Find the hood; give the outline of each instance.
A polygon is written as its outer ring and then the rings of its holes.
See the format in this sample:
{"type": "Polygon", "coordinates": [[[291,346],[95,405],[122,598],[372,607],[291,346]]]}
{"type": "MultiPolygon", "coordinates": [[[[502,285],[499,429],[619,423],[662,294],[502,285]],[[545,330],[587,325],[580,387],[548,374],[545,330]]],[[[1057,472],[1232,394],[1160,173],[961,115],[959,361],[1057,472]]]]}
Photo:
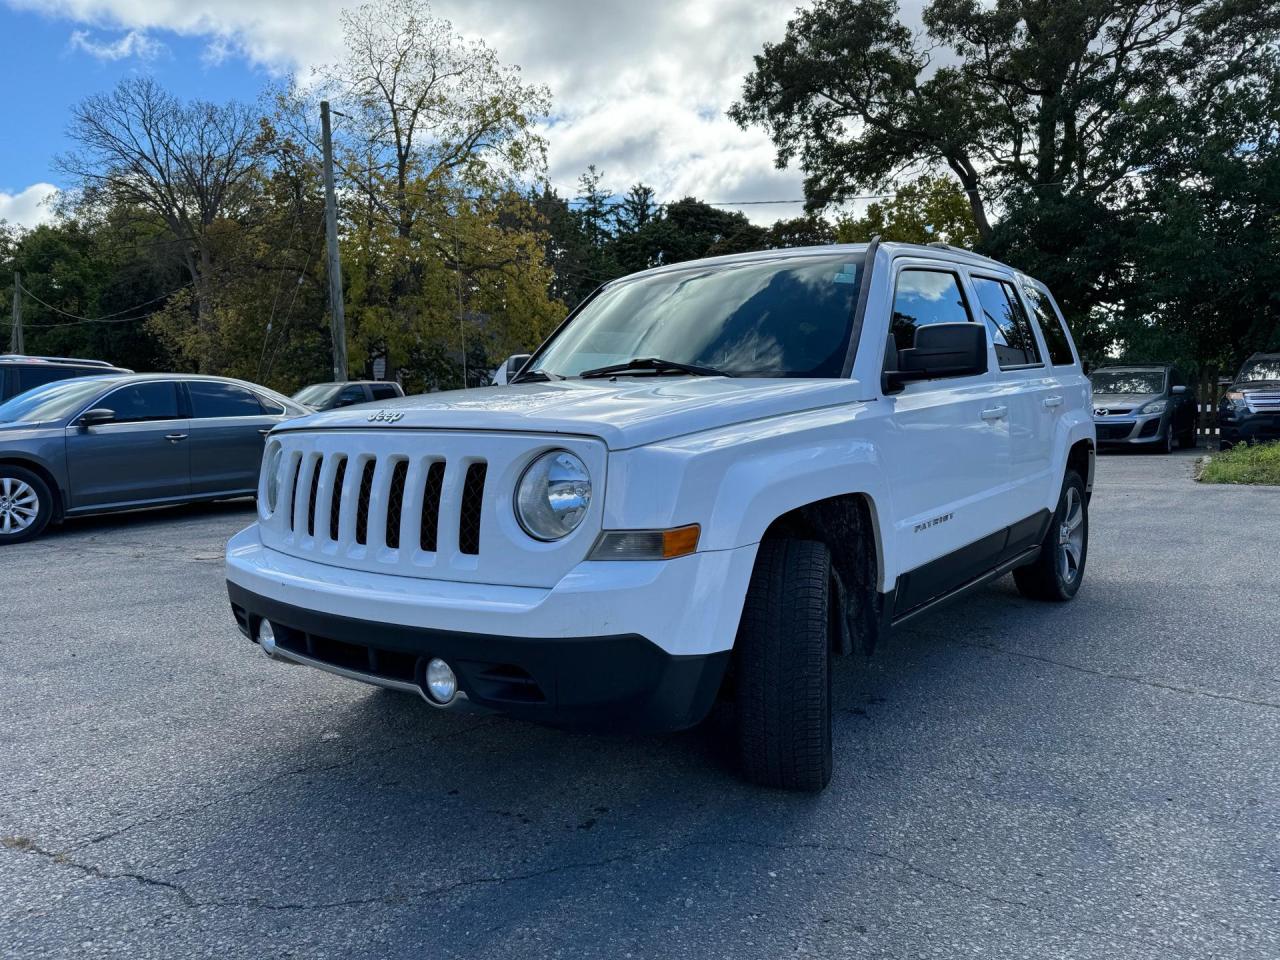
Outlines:
{"type": "Polygon", "coordinates": [[[314,429],[450,429],[573,434],[599,437],[612,449],[624,449],[747,421],[855,402],[861,399],[861,384],[851,380],[812,380],[662,377],[574,380],[461,390],[395,399],[314,414],[282,425],[278,431],[314,429]]]}
{"type": "Polygon", "coordinates": [[[1147,403],[1165,398],[1165,393],[1138,394],[1116,394],[1094,393],[1091,398],[1093,407],[1117,408],[1135,410],[1147,403]]]}
{"type": "Polygon", "coordinates": [[[52,422],[0,422],[0,452],[2,452],[6,444],[32,439],[39,439],[49,436],[62,436],[65,431],[60,421],[52,422]]]}

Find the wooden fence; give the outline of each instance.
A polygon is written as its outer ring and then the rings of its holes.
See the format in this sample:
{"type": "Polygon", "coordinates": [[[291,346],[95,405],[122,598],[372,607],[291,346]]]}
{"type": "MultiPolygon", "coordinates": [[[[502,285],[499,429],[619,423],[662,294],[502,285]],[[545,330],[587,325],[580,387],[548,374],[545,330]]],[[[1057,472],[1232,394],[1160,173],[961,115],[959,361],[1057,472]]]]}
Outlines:
{"type": "Polygon", "coordinates": [[[1213,368],[1206,368],[1198,384],[1192,388],[1196,391],[1197,413],[1197,437],[1208,442],[1216,442],[1218,435],[1218,410],[1221,399],[1228,389],[1229,382],[1220,383],[1218,371],[1213,368]]]}

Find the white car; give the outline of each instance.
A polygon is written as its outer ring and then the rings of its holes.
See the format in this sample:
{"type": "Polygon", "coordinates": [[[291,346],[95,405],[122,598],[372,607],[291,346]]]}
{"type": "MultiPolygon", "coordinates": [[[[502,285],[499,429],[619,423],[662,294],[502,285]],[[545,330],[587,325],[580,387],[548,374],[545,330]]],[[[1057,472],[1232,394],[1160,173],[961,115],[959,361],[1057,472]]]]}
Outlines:
{"type": "Polygon", "coordinates": [[[1084,574],[1095,441],[1088,382],[1054,301],[1043,285],[1000,263],[948,246],[874,243],[767,252],[676,264],[607,283],[567,319],[506,386],[406,398],[377,409],[335,410],[283,424],[270,434],[259,491],[259,519],[227,545],[227,585],[239,627],[271,657],[423,696],[433,706],[476,705],[551,723],[669,731],[698,724],[720,696],[734,703],[741,770],[755,783],[820,790],[832,775],[830,659],[847,651],[869,652],[888,629],[1011,570],[1025,596],[1062,602],[1075,596],[1084,574]]]}

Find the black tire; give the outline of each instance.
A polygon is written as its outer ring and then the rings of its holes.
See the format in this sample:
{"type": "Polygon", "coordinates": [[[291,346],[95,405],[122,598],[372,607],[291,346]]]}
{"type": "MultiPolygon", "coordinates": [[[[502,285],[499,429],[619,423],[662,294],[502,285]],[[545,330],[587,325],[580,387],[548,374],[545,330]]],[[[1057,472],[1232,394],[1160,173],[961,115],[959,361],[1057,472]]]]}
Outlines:
{"type": "Polygon", "coordinates": [[[1172,454],[1176,446],[1176,438],[1172,422],[1166,425],[1162,441],[1160,445],[1160,453],[1166,455],[1172,454]]]}
{"type": "Polygon", "coordinates": [[[43,532],[54,515],[55,501],[49,486],[41,476],[21,466],[0,464],[0,546],[28,541],[37,537],[43,532]],[[35,500],[33,517],[30,513],[32,496],[35,500]],[[9,532],[4,532],[7,525],[9,532]]]}
{"type": "Polygon", "coordinates": [[[1196,449],[1198,440],[1195,423],[1193,421],[1180,436],[1180,446],[1185,449],[1196,449]]]}
{"type": "Polygon", "coordinates": [[[831,695],[831,560],[827,546],[814,540],[767,540],[760,545],[735,645],[737,736],[740,765],[745,778],[760,785],[800,791],[818,792],[828,784],[832,770],[831,695]]]}
{"type": "Polygon", "coordinates": [[[1088,549],[1088,502],[1082,477],[1075,470],[1068,470],[1065,476],[1060,498],[1041,547],[1040,554],[1034,562],[1014,570],[1014,577],[1017,588],[1026,597],[1043,601],[1064,602],[1072,599],[1078,591],[1084,575],[1088,549]],[[1062,538],[1069,510],[1074,517],[1077,506],[1079,511],[1079,538],[1071,537],[1071,542],[1075,549],[1075,559],[1064,558],[1062,538]]]}

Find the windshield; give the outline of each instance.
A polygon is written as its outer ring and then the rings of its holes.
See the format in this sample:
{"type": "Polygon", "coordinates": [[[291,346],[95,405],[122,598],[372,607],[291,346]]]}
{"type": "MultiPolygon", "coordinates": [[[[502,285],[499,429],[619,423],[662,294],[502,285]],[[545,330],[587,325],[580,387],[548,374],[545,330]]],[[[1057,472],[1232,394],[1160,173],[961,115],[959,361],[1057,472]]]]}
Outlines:
{"type": "Polygon", "coordinates": [[[1164,392],[1165,374],[1164,370],[1113,370],[1095,372],[1090,378],[1094,394],[1142,395],[1164,392]]]}
{"type": "Polygon", "coordinates": [[[93,396],[104,388],[106,377],[65,379],[37,387],[21,394],[0,405],[0,423],[29,422],[49,422],[63,419],[75,412],[93,396]]]}
{"type": "Polygon", "coordinates": [[[1280,356],[1273,357],[1262,357],[1246,363],[1237,380],[1238,383],[1274,381],[1280,381],[1280,356]]]}
{"type": "MultiPolygon", "coordinates": [[[[531,369],[552,375],[577,376],[587,370],[647,357],[710,368],[737,376],[772,377],[840,377],[843,371],[861,271],[857,253],[834,256],[791,256],[745,263],[708,265],[622,282],[601,292],[544,350],[531,369]]],[[[618,375],[654,376],[652,368],[618,375]]]]}
{"type": "Polygon", "coordinates": [[[318,406],[322,405],[332,398],[345,384],[339,383],[328,383],[324,384],[314,384],[303,388],[294,395],[292,399],[297,402],[311,406],[318,406]]]}

